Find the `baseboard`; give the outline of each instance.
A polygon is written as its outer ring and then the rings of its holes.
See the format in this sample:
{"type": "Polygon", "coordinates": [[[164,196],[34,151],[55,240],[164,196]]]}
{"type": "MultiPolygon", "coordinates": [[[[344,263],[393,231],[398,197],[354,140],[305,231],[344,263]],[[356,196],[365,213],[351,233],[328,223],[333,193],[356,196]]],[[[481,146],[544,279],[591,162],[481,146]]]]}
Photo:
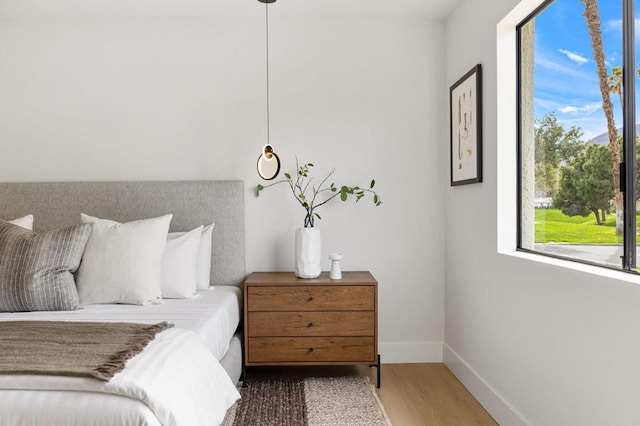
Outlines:
{"type": "Polygon", "coordinates": [[[444,343],[443,348],[443,356],[445,364],[468,390],[500,425],[511,425],[518,426],[531,424],[497,392],[463,359],[452,349],[444,343]]]}
{"type": "Polygon", "coordinates": [[[443,343],[430,341],[411,341],[407,342],[379,342],[379,351],[381,355],[381,363],[425,363],[442,362],[443,358],[443,343]]]}

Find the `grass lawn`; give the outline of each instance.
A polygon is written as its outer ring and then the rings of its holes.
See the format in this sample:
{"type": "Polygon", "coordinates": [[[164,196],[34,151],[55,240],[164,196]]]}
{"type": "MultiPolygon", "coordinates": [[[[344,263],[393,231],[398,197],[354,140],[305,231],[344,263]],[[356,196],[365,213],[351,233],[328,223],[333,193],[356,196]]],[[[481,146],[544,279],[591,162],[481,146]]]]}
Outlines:
{"type": "MultiPolygon", "coordinates": [[[[615,236],[615,215],[609,215],[604,225],[596,225],[595,215],[592,212],[588,217],[576,216],[570,217],[563,214],[560,210],[552,209],[535,209],[535,243],[556,242],[598,244],[623,244],[622,236],[615,236]]],[[[636,223],[639,222],[640,216],[636,216],[636,223]]]]}

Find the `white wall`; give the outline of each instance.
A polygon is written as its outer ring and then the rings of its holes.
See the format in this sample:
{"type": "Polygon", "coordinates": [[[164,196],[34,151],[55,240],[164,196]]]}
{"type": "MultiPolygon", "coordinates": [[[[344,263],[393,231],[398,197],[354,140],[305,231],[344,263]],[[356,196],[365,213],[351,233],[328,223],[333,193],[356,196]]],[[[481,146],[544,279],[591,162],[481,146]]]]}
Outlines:
{"type": "MultiPolygon", "coordinates": [[[[246,183],[246,271],[293,269],[293,230],[302,224],[303,213],[284,186],[273,188],[256,200],[252,189],[258,182],[254,163],[265,140],[265,104],[264,7],[256,1],[235,1],[225,5],[223,15],[215,4],[196,0],[180,2],[180,9],[170,2],[133,2],[67,1],[53,6],[37,0],[0,3],[0,181],[39,181],[239,179],[246,183]]],[[[445,165],[440,162],[445,149],[441,125],[444,119],[444,22],[400,14],[388,17],[354,13],[341,17],[296,17],[287,11],[297,3],[281,1],[270,7],[271,52],[271,141],[284,162],[284,170],[292,171],[294,156],[316,163],[318,171],[326,172],[336,167],[335,184],[365,185],[373,177],[385,204],[376,209],[369,198],[358,205],[330,205],[320,213],[325,257],[324,268],[329,269],[328,252],[344,252],[343,269],[370,269],[379,281],[380,338],[383,361],[438,361],[442,358],[444,271],[444,191],[441,179],[445,165]]]]}
{"type": "MultiPolygon", "coordinates": [[[[501,424],[587,425],[618,424],[640,424],[640,330],[640,286],[625,281],[497,253],[497,147],[496,80],[496,24],[519,2],[515,0],[499,0],[488,2],[461,0],[446,24],[447,53],[447,84],[451,84],[477,63],[482,63],[484,74],[484,183],[446,189],[446,230],[445,361],[501,424]]],[[[442,162],[448,161],[447,153],[442,153],[442,162]]]]}

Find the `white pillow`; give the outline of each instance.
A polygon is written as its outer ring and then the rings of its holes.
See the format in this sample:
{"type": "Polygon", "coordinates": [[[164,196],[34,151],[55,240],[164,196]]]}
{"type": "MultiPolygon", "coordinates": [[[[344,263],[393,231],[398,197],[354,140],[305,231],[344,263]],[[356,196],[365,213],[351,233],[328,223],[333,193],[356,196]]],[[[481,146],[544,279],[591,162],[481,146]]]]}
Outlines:
{"type": "Polygon", "coordinates": [[[162,268],[162,260],[166,245],[169,225],[172,218],[171,214],[156,218],[130,222],[122,224],[113,221],[96,218],[82,214],[81,219],[82,223],[93,223],[92,233],[87,243],[77,278],[77,286],[81,304],[118,303],[141,305],[158,302],[161,298],[162,268]]]}
{"type": "MultiPolygon", "coordinates": [[[[198,255],[197,272],[197,290],[204,290],[209,289],[210,282],[211,264],[212,238],[212,233],[215,225],[213,222],[212,224],[205,226],[202,231],[198,255]]],[[[169,236],[186,234],[183,232],[179,232],[175,233],[170,233],[169,236]]]]}
{"type": "Polygon", "coordinates": [[[209,289],[210,284],[210,280],[212,256],[212,234],[215,224],[211,224],[204,227],[202,231],[198,262],[198,290],[204,290],[209,289]]]}
{"type": "Polygon", "coordinates": [[[25,228],[29,230],[33,230],[33,223],[34,219],[33,215],[29,214],[29,215],[9,221],[8,222],[21,227],[25,228]]]}
{"type": "Polygon", "coordinates": [[[203,226],[199,226],[191,231],[184,233],[172,233],[168,234],[166,247],[162,261],[162,267],[164,275],[162,285],[162,298],[190,298],[195,295],[197,288],[197,266],[201,237],[203,226]]]}

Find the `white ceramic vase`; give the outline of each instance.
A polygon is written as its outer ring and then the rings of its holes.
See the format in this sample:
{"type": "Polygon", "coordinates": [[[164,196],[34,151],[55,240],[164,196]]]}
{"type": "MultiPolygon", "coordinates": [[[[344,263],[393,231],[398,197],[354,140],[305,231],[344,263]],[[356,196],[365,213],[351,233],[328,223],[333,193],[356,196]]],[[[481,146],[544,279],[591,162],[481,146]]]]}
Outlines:
{"type": "Polygon", "coordinates": [[[316,228],[298,228],[295,232],[295,272],[298,278],[317,278],[321,273],[321,239],[320,230],[316,228]]]}

